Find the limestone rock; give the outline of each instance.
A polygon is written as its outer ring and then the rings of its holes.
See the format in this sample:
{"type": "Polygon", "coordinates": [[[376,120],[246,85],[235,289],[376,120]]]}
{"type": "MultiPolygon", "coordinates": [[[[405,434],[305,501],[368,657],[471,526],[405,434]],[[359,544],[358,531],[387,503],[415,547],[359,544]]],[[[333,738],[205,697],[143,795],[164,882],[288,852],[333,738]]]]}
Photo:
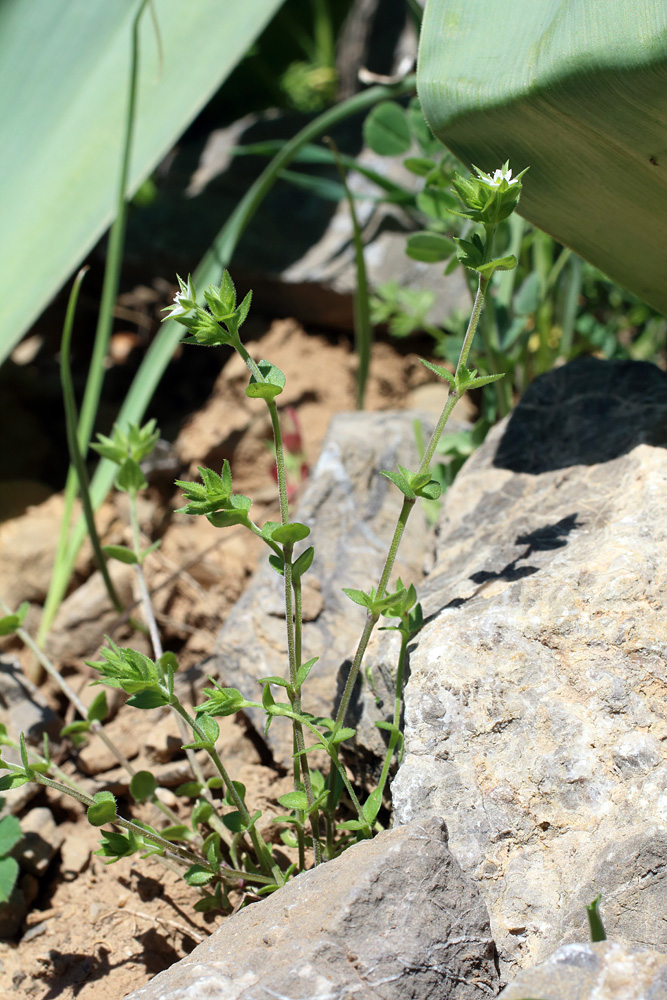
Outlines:
{"type": "MultiPolygon", "coordinates": [[[[319,655],[304,689],[304,709],[319,715],[329,715],[333,712],[339,664],[352,652],[364,626],[364,612],[341,592],[344,586],[367,590],[378,581],[401,504],[397,489],[377,471],[395,468],[397,462],[415,468],[416,458],[413,425],[415,412],[342,414],[334,418],[320,458],[306,490],[297,517],[311,527],[311,534],[303,544],[315,546],[315,559],[304,581],[304,606],[308,595],[314,608],[303,628],[304,659],[319,655]]],[[[217,643],[214,661],[223,685],[239,688],[248,699],[259,700],[259,678],[273,675],[286,676],[287,658],[282,579],[265,562],[225,623],[217,643]]],[[[418,507],[407,524],[394,579],[400,574],[406,583],[419,577],[429,534],[423,513],[418,507]]],[[[292,760],[292,728],[278,720],[272,725],[267,738],[277,759],[287,764],[292,760]]],[[[259,734],[263,732],[264,715],[259,713],[250,717],[259,734]]]]}
{"type": "Polygon", "coordinates": [[[667,955],[652,951],[630,948],[618,942],[606,941],[601,943],[571,944],[561,948],[540,965],[522,972],[499,996],[498,1000],[524,1000],[528,997],[538,1000],[630,1000],[662,1000],[667,994],[667,955]]]}
{"type": "Polygon", "coordinates": [[[586,938],[584,905],[602,890],[606,932],[631,944],[667,950],[664,913],[667,908],[667,708],[667,615],[667,376],[649,364],[586,359],[538,378],[508,421],[496,428],[462,471],[444,502],[431,573],[422,590],[426,623],[412,651],[406,697],[406,755],[392,789],[398,823],[435,814],[446,819],[454,857],[477,882],[487,904],[502,966],[509,974],[541,960],[565,941],[586,938]]]}
{"type": "Polygon", "coordinates": [[[126,1000],[253,1000],[260,996],[343,1000],[351,995],[360,1000],[404,1000],[405,996],[428,1000],[477,1000],[497,992],[497,976],[487,914],[470,880],[462,876],[446,845],[446,834],[439,823],[430,821],[383,833],[372,841],[357,844],[336,860],[301,875],[266,900],[237,912],[187,957],[132,994],[126,1000]]]}

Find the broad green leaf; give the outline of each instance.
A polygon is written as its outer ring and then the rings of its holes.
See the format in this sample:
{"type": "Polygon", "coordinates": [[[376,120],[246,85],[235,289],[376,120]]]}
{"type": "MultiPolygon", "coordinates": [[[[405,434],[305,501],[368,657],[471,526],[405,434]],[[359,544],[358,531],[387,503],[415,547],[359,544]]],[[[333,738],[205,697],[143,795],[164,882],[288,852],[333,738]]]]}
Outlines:
{"type": "Polygon", "coordinates": [[[452,240],[445,236],[434,232],[424,231],[410,235],[407,241],[406,252],[409,257],[415,260],[428,263],[435,263],[446,260],[455,252],[456,247],[452,240]]]}
{"type": "Polygon", "coordinates": [[[186,883],[191,886],[201,886],[206,884],[212,880],[215,876],[214,872],[210,871],[201,864],[194,864],[186,871],[183,877],[186,883]]]}
{"type": "Polygon", "coordinates": [[[396,156],[407,152],[411,144],[411,138],[409,126],[405,111],[395,102],[387,101],[379,104],[373,109],[364,121],[363,130],[364,140],[373,151],[384,156],[396,156]]]}
{"type": "Polygon", "coordinates": [[[420,44],[418,90],[424,114],[434,133],[464,162],[494,172],[508,159],[515,173],[530,165],[520,205],[520,213],[662,312],[667,312],[664,247],[667,219],[665,135],[667,131],[667,5],[653,0],[608,0],[597,5],[576,0],[516,0],[502,9],[486,0],[429,0],[426,6],[420,44]]]}
{"type": "Polygon", "coordinates": [[[264,381],[260,382],[252,374],[249,385],[246,388],[245,393],[250,398],[261,398],[270,401],[283,391],[286,379],[284,373],[276,366],[265,360],[261,360],[257,366],[264,381]]]}
{"type": "MultiPolygon", "coordinates": [[[[4,289],[10,288],[0,318],[0,362],[4,358],[108,227],[114,213],[127,99],[132,22],[139,5],[138,0],[78,0],[66,4],[39,0],[5,0],[0,7],[0,216],[3,220],[0,265],[4,289]]],[[[281,0],[246,0],[242,3],[222,3],[218,0],[155,0],[163,56],[147,9],[140,21],[138,99],[132,154],[129,195],[135,192],[222,83],[281,4],[281,0]]]]}
{"type": "Polygon", "coordinates": [[[298,810],[301,811],[308,811],[308,800],[305,792],[301,791],[293,791],[278,797],[279,804],[285,808],[298,810]]]}
{"type": "Polygon", "coordinates": [[[155,779],[150,772],[145,770],[137,772],[133,775],[130,783],[130,792],[135,801],[142,802],[150,798],[154,794],[156,785],[155,779]]]}
{"type": "Polygon", "coordinates": [[[273,532],[272,540],[282,545],[293,545],[297,542],[307,537],[310,533],[310,528],[305,524],[298,522],[293,522],[276,528],[273,532]]]}

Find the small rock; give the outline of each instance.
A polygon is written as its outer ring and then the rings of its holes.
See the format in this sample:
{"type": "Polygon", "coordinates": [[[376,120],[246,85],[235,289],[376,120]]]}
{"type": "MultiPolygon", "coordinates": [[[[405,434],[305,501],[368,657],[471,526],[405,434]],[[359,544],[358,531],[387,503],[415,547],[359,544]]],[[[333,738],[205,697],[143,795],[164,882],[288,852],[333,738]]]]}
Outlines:
{"type": "Polygon", "coordinates": [[[44,807],[40,807],[30,810],[21,820],[21,828],[23,836],[12,853],[23,870],[39,877],[45,873],[53,857],[60,847],[63,841],[64,834],[57,826],[50,810],[44,807]]]}
{"type": "Polygon", "coordinates": [[[499,994],[498,1000],[524,1000],[528,997],[538,1000],[663,1000],[667,995],[667,955],[656,951],[629,947],[616,941],[606,941],[601,943],[569,944],[559,949],[544,962],[532,968],[524,970],[499,994]]]}
{"type": "Polygon", "coordinates": [[[60,849],[61,857],[60,869],[64,879],[67,881],[73,881],[87,866],[90,860],[90,846],[84,842],[76,835],[72,834],[64,839],[60,849]]]}

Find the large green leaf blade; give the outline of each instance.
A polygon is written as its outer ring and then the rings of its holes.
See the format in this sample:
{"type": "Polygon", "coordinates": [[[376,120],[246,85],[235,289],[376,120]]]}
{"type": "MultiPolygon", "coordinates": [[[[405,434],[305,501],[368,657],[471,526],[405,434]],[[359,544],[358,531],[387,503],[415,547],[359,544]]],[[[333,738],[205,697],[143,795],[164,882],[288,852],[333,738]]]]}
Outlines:
{"type": "Polygon", "coordinates": [[[667,313],[667,284],[664,280],[667,240],[667,6],[654,0],[609,0],[599,5],[580,0],[515,0],[501,9],[485,0],[428,0],[421,37],[418,88],[424,114],[436,135],[464,161],[487,170],[499,167],[507,158],[516,171],[530,164],[521,201],[521,213],[657,308],[667,313]]]}
{"type": "MultiPolygon", "coordinates": [[[[128,94],[132,23],[139,6],[138,0],[70,0],[65,4],[44,0],[4,0],[0,8],[0,216],[3,226],[0,255],[4,292],[0,323],[0,362],[4,358],[108,227],[114,216],[128,94]]],[[[283,0],[244,0],[243,4],[213,0],[153,0],[163,55],[162,60],[149,9],[141,18],[137,117],[132,151],[129,193],[135,192],[238,62],[283,0]]]]}

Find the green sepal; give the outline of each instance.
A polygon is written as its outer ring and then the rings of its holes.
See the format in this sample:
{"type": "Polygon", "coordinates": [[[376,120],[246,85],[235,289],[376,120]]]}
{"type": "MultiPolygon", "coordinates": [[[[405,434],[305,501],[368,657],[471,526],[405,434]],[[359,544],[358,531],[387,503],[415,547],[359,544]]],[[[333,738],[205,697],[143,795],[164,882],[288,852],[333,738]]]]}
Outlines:
{"type": "Polygon", "coordinates": [[[216,877],[214,872],[200,864],[194,864],[184,873],[183,877],[186,883],[190,886],[202,886],[207,884],[216,877]]]}
{"type": "Polygon", "coordinates": [[[282,392],[286,381],[284,373],[276,366],[265,360],[261,360],[257,366],[264,381],[258,382],[253,374],[251,376],[249,385],[245,388],[245,394],[250,398],[260,398],[270,401],[282,392]]]}
{"type": "Polygon", "coordinates": [[[125,546],[117,545],[104,545],[101,550],[110,558],[115,559],[122,563],[130,565],[137,564],[139,561],[136,555],[132,550],[125,546]]]}
{"type": "Polygon", "coordinates": [[[89,806],[87,812],[87,817],[90,824],[95,827],[100,827],[115,820],[116,816],[116,802],[114,797],[110,791],[102,791],[94,794],[94,803],[89,806]]]}
{"type": "Polygon", "coordinates": [[[116,485],[118,489],[124,492],[136,492],[145,489],[148,484],[139,464],[132,458],[128,457],[123,462],[116,477],[116,485]]]}
{"type": "Polygon", "coordinates": [[[444,379],[453,386],[456,384],[455,376],[445,367],[436,365],[419,357],[419,361],[427,368],[435,373],[435,374],[444,379]]]}
{"type": "Polygon", "coordinates": [[[293,546],[295,543],[304,539],[310,534],[310,528],[305,524],[298,522],[294,522],[280,526],[273,531],[272,540],[284,546],[293,546]]]}
{"type": "Polygon", "coordinates": [[[15,613],[4,616],[0,618],[0,636],[5,636],[13,633],[17,629],[22,626],[29,609],[29,603],[23,601],[15,613]]]}
{"type": "Polygon", "coordinates": [[[129,787],[130,793],[136,802],[143,802],[151,798],[154,794],[156,786],[156,782],[154,776],[148,771],[143,770],[138,772],[133,775],[129,787]]]}

